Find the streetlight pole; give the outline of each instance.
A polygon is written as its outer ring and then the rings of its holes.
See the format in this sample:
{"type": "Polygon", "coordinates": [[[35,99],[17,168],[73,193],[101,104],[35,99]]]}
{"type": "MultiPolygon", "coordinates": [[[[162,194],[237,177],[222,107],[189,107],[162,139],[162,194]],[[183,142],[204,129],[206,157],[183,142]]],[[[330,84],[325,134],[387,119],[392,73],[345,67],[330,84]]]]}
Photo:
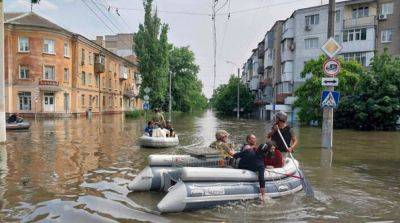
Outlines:
{"type": "Polygon", "coordinates": [[[3,4],[3,0],[0,0],[0,144],[5,142],[6,140],[6,132],[5,113],[5,86],[4,65],[4,19],[3,4]]]}
{"type": "Polygon", "coordinates": [[[237,106],[236,110],[238,120],[240,117],[240,70],[239,66],[237,66],[237,64],[231,61],[227,61],[225,62],[233,65],[237,67],[237,75],[238,80],[237,89],[237,106]]]}

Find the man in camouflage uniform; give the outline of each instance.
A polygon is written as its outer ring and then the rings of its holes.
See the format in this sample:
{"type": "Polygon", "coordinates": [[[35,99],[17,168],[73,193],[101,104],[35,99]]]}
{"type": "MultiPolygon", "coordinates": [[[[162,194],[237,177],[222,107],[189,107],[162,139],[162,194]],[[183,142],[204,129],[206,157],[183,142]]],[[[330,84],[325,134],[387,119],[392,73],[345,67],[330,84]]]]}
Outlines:
{"type": "Polygon", "coordinates": [[[229,134],[227,131],[223,130],[218,130],[215,135],[216,139],[217,140],[212,143],[211,143],[209,147],[213,148],[219,151],[224,159],[228,161],[233,158],[229,153],[230,149],[234,149],[234,145],[232,143],[228,143],[228,138],[229,134]]]}

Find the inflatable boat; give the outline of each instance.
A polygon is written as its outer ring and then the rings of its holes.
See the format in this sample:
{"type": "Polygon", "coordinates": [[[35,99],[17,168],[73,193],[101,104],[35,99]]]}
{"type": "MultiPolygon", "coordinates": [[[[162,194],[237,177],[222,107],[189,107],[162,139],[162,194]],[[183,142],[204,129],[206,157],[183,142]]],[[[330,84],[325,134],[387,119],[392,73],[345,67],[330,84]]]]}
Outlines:
{"type": "Polygon", "coordinates": [[[6,130],[18,130],[29,129],[30,127],[30,123],[28,122],[24,122],[18,123],[15,122],[11,123],[6,123],[6,130]]]}
{"type": "MultiPolygon", "coordinates": [[[[151,155],[149,158],[149,166],[142,170],[128,186],[131,191],[147,191],[154,190],[159,191],[163,190],[168,192],[164,198],[157,205],[158,210],[162,212],[176,212],[194,210],[203,208],[207,208],[229,202],[241,200],[255,199],[259,197],[259,189],[258,176],[254,172],[246,170],[229,168],[218,168],[218,160],[210,160],[206,162],[204,160],[188,155],[151,155]]],[[[265,173],[266,185],[266,195],[273,198],[295,193],[303,189],[302,188],[300,173],[297,170],[298,162],[287,158],[283,168],[266,169],[265,173]]]]}
{"type": "Polygon", "coordinates": [[[153,137],[146,135],[144,135],[139,138],[139,142],[142,147],[157,148],[164,148],[177,146],[179,143],[178,135],[177,135],[174,137],[153,137]]]}

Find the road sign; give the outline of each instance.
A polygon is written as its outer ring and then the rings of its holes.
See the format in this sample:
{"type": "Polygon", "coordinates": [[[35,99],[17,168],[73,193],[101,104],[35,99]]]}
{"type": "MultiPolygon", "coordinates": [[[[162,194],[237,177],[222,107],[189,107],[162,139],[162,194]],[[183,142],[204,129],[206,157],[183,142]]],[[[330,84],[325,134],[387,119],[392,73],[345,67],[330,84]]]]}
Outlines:
{"type": "Polygon", "coordinates": [[[334,58],[330,59],[328,59],[324,62],[323,66],[323,70],[325,74],[329,77],[334,77],[339,73],[341,68],[340,66],[340,62],[334,58]]]}
{"type": "Polygon", "coordinates": [[[333,78],[329,77],[327,78],[322,78],[321,84],[323,85],[321,86],[332,86],[330,87],[338,86],[339,81],[338,78],[333,78]]]}
{"type": "Polygon", "coordinates": [[[337,53],[341,51],[342,47],[339,43],[336,42],[334,38],[331,37],[322,45],[321,50],[330,58],[336,57],[334,56],[338,54],[337,53]]]}
{"type": "Polygon", "coordinates": [[[143,106],[144,111],[145,110],[149,110],[150,108],[150,104],[148,103],[144,103],[143,106]]]}
{"type": "Polygon", "coordinates": [[[149,99],[149,96],[148,95],[144,95],[143,99],[146,101],[150,100],[149,99]]]}
{"type": "Polygon", "coordinates": [[[144,90],[145,93],[147,94],[152,90],[148,87],[146,87],[144,90]]]}
{"type": "Polygon", "coordinates": [[[340,93],[336,91],[324,91],[322,92],[321,101],[321,107],[324,108],[335,108],[338,106],[340,97],[340,93]]]}

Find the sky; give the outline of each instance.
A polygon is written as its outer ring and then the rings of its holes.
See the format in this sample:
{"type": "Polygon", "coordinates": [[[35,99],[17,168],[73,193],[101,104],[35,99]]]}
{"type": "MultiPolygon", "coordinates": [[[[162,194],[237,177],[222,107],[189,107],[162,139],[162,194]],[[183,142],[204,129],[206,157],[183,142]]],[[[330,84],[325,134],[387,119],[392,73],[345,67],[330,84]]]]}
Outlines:
{"type": "MultiPolygon", "coordinates": [[[[243,64],[251,56],[251,51],[263,38],[265,34],[277,20],[283,20],[291,16],[294,10],[328,3],[328,0],[218,0],[217,9],[221,8],[216,18],[217,42],[217,63],[216,86],[227,83],[231,74],[237,74],[237,67],[241,68],[243,64]]],[[[137,31],[139,24],[143,22],[144,13],[142,0],[41,0],[39,5],[33,7],[34,12],[59,25],[73,32],[78,33],[92,39],[99,35],[107,35],[119,33],[131,33],[137,31]],[[90,7],[101,19],[101,20],[89,9],[90,7]],[[110,11],[107,10],[110,5],[110,11]]],[[[170,42],[177,46],[188,46],[195,54],[196,62],[200,67],[199,77],[203,84],[203,92],[208,98],[212,97],[214,76],[213,71],[213,38],[211,13],[213,0],[154,0],[154,7],[157,7],[162,22],[170,24],[168,36],[170,42]]],[[[4,12],[26,12],[30,10],[30,0],[4,0],[4,12]]]]}

